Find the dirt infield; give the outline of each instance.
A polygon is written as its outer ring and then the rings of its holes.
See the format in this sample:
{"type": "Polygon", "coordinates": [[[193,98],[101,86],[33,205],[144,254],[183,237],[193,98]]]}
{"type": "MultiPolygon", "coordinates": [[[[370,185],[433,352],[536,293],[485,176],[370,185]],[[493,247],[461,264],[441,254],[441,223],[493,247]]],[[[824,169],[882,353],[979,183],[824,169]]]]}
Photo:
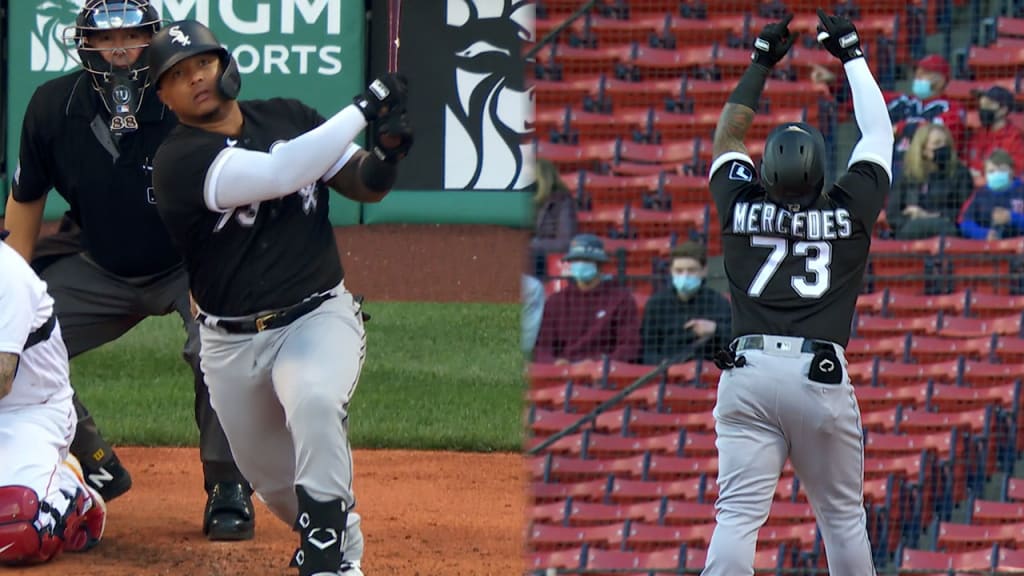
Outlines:
{"type": "Polygon", "coordinates": [[[529,231],[493,226],[376,225],[335,229],[349,289],[365,295],[367,299],[432,302],[517,302],[520,297],[520,274],[524,267],[529,231]]]}
{"type": "MultiPolygon", "coordinates": [[[[396,451],[355,451],[355,488],[366,540],[364,570],[368,576],[398,575],[405,576],[505,576],[521,573],[524,490],[524,470],[520,456],[396,451]]],[[[238,543],[210,543],[201,535],[201,519],[205,502],[197,450],[190,449],[138,448],[125,447],[117,449],[124,463],[134,472],[134,488],[109,506],[107,536],[96,549],[84,554],[65,554],[49,565],[19,570],[0,570],[1,574],[117,576],[183,575],[200,576],[283,576],[296,574],[286,565],[297,544],[297,536],[257,501],[257,535],[253,541],[238,543]]]]}

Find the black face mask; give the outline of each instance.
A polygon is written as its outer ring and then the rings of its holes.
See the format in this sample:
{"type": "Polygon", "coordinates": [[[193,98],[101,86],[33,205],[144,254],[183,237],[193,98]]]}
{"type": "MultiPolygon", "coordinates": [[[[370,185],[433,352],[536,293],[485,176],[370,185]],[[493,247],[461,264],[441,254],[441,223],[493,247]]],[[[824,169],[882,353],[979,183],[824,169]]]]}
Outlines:
{"type": "Polygon", "coordinates": [[[979,111],[979,119],[982,126],[987,127],[991,127],[995,123],[996,119],[997,112],[996,110],[980,108],[979,111]]]}
{"type": "Polygon", "coordinates": [[[944,146],[933,150],[933,161],[940,170],[944,170],[947,166],[951,158],[951,148],[948,146],[944,146]]]}

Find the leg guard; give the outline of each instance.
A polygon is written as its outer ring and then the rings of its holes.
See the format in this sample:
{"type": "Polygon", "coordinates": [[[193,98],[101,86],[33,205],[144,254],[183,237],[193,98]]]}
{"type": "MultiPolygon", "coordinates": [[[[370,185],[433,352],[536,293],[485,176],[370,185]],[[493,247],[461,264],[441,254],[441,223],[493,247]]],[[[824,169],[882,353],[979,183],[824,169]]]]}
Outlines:
{"type": "Polygon", "coordinates": [[[298,568],[300,576],[311,576],[319,574],[337,574],[343,564],[344,539],[347,519],[347,512],[340,498],[324,502],[315,501],[300,484],[295,486],[298,499],[298,515],[294,528],[300,535],[300,546],[294,556],[291,566],[298,568]]]}
{"type": "Polygon", "coordinates": [[[1,486],[0,491],[0,565],[29,565],[47,562],[62,550],[63,541],[47,529],[40,532],[36,527],[36,521],[41,511],[45,513],[49,513],[49,507],[45,502],[41,502],[34,490],[21,486],[1,486]]]}
{"type": "Polygon", "coordinates": [[[88,496],[76,498],[73,503],[76,507],[75,511],[69,516],[65,531],[65,539],[64,550],[70,552],[85,552],[95,547],[101,540],[105,529],[106,511],[106,506],[104,501],[98,493],[88,487],[88,496]]]}

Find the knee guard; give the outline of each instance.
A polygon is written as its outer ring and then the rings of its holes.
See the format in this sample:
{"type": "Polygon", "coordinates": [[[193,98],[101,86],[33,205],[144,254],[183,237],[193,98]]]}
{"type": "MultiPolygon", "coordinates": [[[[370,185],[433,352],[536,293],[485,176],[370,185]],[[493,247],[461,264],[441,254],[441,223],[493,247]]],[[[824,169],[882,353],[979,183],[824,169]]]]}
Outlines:
{"type": "Polygon", "coordinates": [[[294,528],[300,535],[300,546],[295,553],[291,566],[298,568],[300,576],[308,576],[321,573],[337,573],[343,563],[344,542],[347,520],[347,512],[341,498],[323,502],[315,501],[300,484],[295,486],[298,502],[298,514],[294,528]]]}
{"type": "Polygon", "coordinates": [[[35,523],[40,512],[49,513],[49,505],[40,501],[35,491],[25,486],[1,486],[0,491],[0,565],[29,565],[47,562],[61,551],[63,541],[49,529],[38,530],[35,523]]]}

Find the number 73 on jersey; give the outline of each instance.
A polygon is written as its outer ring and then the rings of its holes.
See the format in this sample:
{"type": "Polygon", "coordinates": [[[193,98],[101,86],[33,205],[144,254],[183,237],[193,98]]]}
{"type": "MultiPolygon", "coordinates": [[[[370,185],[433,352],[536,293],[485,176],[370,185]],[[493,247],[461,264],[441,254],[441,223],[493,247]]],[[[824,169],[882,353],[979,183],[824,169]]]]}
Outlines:
{"type": "Polygon", "coordinates": [[[802,298],[814,299],[819,298],[826,293],[830,286],[830,268],[832,253],[831,243],[824,241],[800,241],[792,242],[786,238],[755,235],[750,237],[751,246],[757,248],[770,248],[770,251],[754,277],[748,289],[748,296],[759,297],[777,272],[788,255],[804,259],[806,275],[795,275],[790,279],[790,283],[795,292],[802,298]]]}

